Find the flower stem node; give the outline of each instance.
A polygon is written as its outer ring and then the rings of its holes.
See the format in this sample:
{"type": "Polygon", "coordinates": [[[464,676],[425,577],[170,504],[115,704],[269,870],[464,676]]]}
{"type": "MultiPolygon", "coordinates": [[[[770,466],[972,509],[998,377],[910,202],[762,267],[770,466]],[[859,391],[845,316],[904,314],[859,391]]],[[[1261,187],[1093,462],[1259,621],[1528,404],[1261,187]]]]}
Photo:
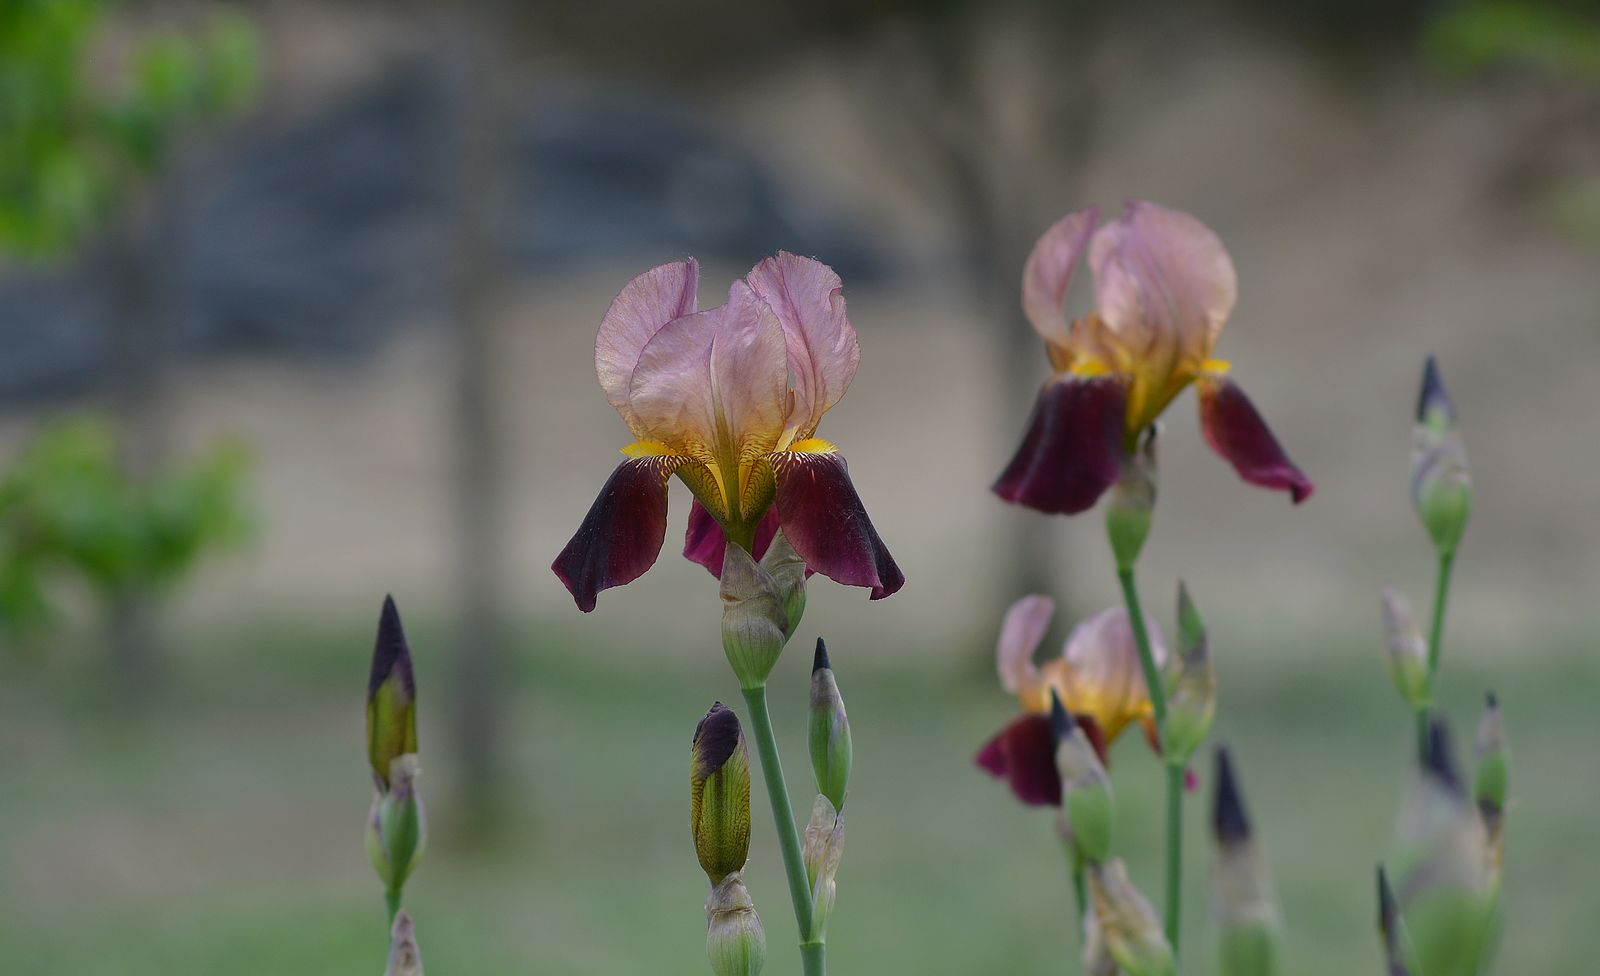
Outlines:
{"type": "Polygon", "coordinates": [[[1174,955],[1151,904],[1132,884],[1120,858],[1101,863],[1090,863],[1088,870],[1089,891],[1101,938],[1106,949],[1126,976],[1174,976],[1176,971],[1174,955]]]}
{"type": "Polygon", "coordinates": [[[751,824],[750,801],[751,775],[747,749],[738,718],[732,710],[717,701],[698,723],[692,743],[691,758],[691,828],[699,863],[713,886],[742,870],[748,858],[751,824]]]}
{"type": "Polygon", "coordinates": [[[403,910],[397,913],[392,927],[390,951],[384,976],[423,976],[423,968],[419,948],[416,940],[414,923],[409,914],[403,910]]]}
{"type": "Polygon", "coordinates": [[[767,951],[765,935],[752,899],[738,872],[734,872],[713,885],[706,903],[708,924],[707,947],[708,959],[715,976],[758,976],[765,964],[767,951]]]}
{"type": "Polygon", "coordinates": [[[1083,729],[1067,711],[1059,696],[1052,693],[1051,729],[1055,742],[1055,762],[1062,786],[1062,804],[1078,856],[1088,862],[1102,861],[1109,856],[1115,812],[1114,798],[1108,774],[1083,729]]]}
{"type": "Polygon", "coordinates": [[[1454,553],[1470,513],[1472,491],[1466,456],[1453,402],[1448,394],[1434,358],[1430,356],[1426,362],[1417,408],[1412,457],[1411,488],[1414,505],[1437,550],[1442,554],[1454,553]]]}
{"type": "Polygon", "coordinates": [[[1160,735],[1165,761],[1172,765],[1184,766],[1209,734],[1215,713],[1216,681],[1214,666],[1204,625],[1184,585],[1180,581],[1178,603],[1180,653],[1168,682],[1166,721],[1160,735]]]}
{"type": "Polygon", "coordinates": [[[755,561],[740,545],[729,543],[724,557],[720,593],[723,604],[722,637],[725,654],[743,689],[762,687],[786,644],[790,617],[780,586],[772,574],[755,561]]]}
{"type": "Polygon", "coordinates": [[[1149,533],[1157,492],[1157,469],[1155,451],[1157,428],[1153,425],[1144,432],[1137,449],[1122,458],[1120,478],[1111,490],[1106,515],[1107,532],[1118,569],[1127,571],[1133,568],[1149,533]]]}
{"type": "Polygon", "coordinates": [[[426,849],[425,815],[415,782],[419,771],[417,755],[409,753],[396,757],[390,764],[387,787],[374,800],[369,813],[366,836],[369,856],[376,871],[390,892],[399,892],[426,849]]]}
{"type": "Polygon", "coordinates": [[[1427,646],[1409,603],[1404,594],[1392,587],[1382,589],[1382,616],[1392,681],[1402,698],[1414,712],[1424,711],[1429,707],[1430,699],[1427,646]]]}
{"type": "Polygon", "coordinates": [[[843,816],[826,795],[818,794],[814,799],[811,818],[806,828],[803,847],[803,857],[811,887],[813,910],[810,942],[825,942],[826,926],[836,900],[836,875],[841,860],[845,829],[843,816]]]}
{"type": "Polygon", "coordinates": [[[852,740],[849,722],[824,641],[819,637],[816,647],[810,694],[809,751],[818,791],[827,798],[835,809],[843,809],[852,763],[852,740]]]}

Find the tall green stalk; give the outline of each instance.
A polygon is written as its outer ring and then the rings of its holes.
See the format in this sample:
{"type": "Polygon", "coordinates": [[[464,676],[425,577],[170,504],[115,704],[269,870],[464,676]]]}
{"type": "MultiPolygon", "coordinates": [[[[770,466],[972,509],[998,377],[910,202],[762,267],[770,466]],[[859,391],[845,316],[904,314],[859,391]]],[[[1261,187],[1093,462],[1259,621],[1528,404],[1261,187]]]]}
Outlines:
{"type": "Polygon", "coordinates": [[[1443,627],[1454,562],[1454,549],[1446,549],[1439,552],[1432,615],[1427,652],[1427,674],[1425,704],[1417,710],[1416,715],[1419,750],[1425,750],[1428,736],[1429,712],[1434,696],[1434,689],[1441,653],[1443,627]]]}
{"type": "Polygon", "coordinates": [[[743,694],[749,708],[751,725],[774,819],[800,938],[800,951],[805,976],[826,976],[826,944],[813,938],[812,927],[813,910],[809,878],[803,859],[802,846],[785,781],[775,735],[767,705],[765,685],[743,688],[743,694]]]}

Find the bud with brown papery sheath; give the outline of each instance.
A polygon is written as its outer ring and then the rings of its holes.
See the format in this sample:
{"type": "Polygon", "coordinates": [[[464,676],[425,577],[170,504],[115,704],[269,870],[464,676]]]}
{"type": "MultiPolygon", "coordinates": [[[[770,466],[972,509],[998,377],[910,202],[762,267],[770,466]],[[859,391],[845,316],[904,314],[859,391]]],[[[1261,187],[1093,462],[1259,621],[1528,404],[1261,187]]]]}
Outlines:
{"type": "Polygon", "coordinates": [[[813,906],[811,941],[820,942],[825,940],[827,922],[831,915],[836,899],[836,875],[841,860],[844,835],[844,821],[842,813],[835,808],[827,796],[818,794],[814,799],[811,817],[805,831],[802,854],[810,882],[813,906]]]}
{"type": "Polygon", "coordinates": [[[1229,752],[1220,745],[1217,749],[1212,822],[1217,854],[1212,876],[1214,914],[1219,928],[1218,972],[1230,976],[1271,976],[1279,971],[1281,933],[1277,903],[1266,861],[1256,842],[1229,752]]]}
{"type": "Polygon", "coordinates": [[[706,902],[708,924],[707,947],[708,959],[715,976],[758,976],[765,964],[767,948],[764,931],[750,895],[739,873],[735,872],[714,884],[706,902]]]}
{"type": "Polygon", "coordinates": [[[1101,933],[1098,919],[1092,901],[1084,907],[1082,921],[1082,944],[1081,961],[1086,976],[1117,976],[1117,964],[1106,945],[1101,933]]]}
{"type": "Polygon", "coordinates": [[[419,949],[415,935],[414,924],[408,913],[402,910],[396,914],[391,933],[391,945],[385,972],[385,976],[423,976],[423,967],[419,949]]]}
{"type": "Polygon", "coordinates": [[[772,576],[784,605],[788,621],[786,633],[791,636],[796,632],[806,607],[806,592],[807,568],[803,559],[794,549],[781,529],[775,535],[766,552],[760,561],[760,565],[772,576]]]}
{"type": "Polygon", "coordinates": [[[1426,643],[1408,601],[1403,593],[1392,587],[1385,587],[1381,592],[1382,619],[1392,680],[1398,692],[1413,711],[1425,710],[1429,704],[1429,682],[1426,643]]]}
{"type": "Polygon", "coordinates": [[[396,905],[401,888],[426,851],[426,819],[415,781],[419,772],[418,757],[409,753],[395,758],[390,765],[389,788],[375,798],[369,810],[366,835],[369,858],[396,905]]]}
{"type": "Polygon", "coordinates": [[[1085,861],[1101,861],[1109,856],[1112,828],[1115,818],[1114,796],[1108,775],[1088,737],[1067,710],[1058,695],[1051,690],[1051,731],[1056,744],[1055,761],[1062,788],[1062,806],[1068,828],[1079,857],[1085,861]]]}
{"type": "Polygon", "coordinates": [[[717,701],[696,726],[691,748],[691,829],[699,863],[713,886],[742,869],[747,861],[751,826],[750,801],[751,777],[747,750],[737,714],[717,701]]]}
{"type": "Polygon", "coordinates": [[[1132,570],[1149,533],[1157,491],[1157,471],[1155,449],[1157,429],[1153,424],[1141,439],[1139,446],[1123,459],[1120,477],[1109,492],[1106,519],[1107,532],[1117,568],[1123,571],[1132,570]]]}
{"type": "Polygon", "coordinates": [[[720,594],[723,604],[722,637],[725,654],[743,689],[762,687],[784,648],[789,630],[789,614],[778,584],[773,575],[760,565],[739,545],[731,543],[726,546],[720,583],[720,594]]]}
{"type": "Polygon", "coordinates": [[[1102,863],[1089,863],[1087,874],[1089,891],[1104,947],[1127,976],[1175,976],[1174,954],[1162,931],[1154,909],[1128,878],[1125,866],[1119,858],[1102,863]]]}
{"type": "Polygon", "coordinates": [[[1497,885],[1503,861],[1505,808],[1508,790],[1510,757],[1505,735],[1503,718],[1496,695],[1491,691],[1486,697],[1485,708],[1477,729],[1475,747],[1474,798],[1488,835],[1490,876],[1497,885]]]}
{"type": "Polygon", "coordinates": [[[1437,550],[1441,555],[1454,553],[1470,512],[1472,492],[1466,457],[1453,402],[1449,396],[1433,356],[1429,356],[1426,362],[1417,406],[1411,474],[1411,491],[1415,507],[1437,550]]]}
{"type": "Polygon", "coordinates": [[[811,682],[808,735],[810,756],[818,791],[829,799],[835,809],[842,809],[846,798],[853,757],[850,725],[824,641],[819,637],[816,646],[811,682]]]}
{"type": "Polygon", "coordinates": [[[1216,697],[1216,679],[1207,635],[1197,609],[1190,598],[1185,585],[1179,582],[1178,613],[1180,649],[1168,691],[1167,714],[1160,736],[1164,758],[1171,765],[1185,765],[1208,734],[1214,717],[1216,697]]]}

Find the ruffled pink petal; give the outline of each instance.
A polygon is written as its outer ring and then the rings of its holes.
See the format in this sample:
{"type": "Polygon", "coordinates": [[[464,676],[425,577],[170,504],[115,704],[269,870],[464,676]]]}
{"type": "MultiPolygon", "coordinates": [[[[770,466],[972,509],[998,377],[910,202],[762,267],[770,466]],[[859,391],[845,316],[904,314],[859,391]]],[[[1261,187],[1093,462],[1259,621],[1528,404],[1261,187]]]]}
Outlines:
{"type": "Polygon", "coordinates": [[[609,400],[637,436],[636,421],[629,403],[633,374],[645,345],[668,322],[696,311],[698,263],[692,259],[661,265],[632,279],[613,300],[601,323],[596,339],[596,368],[599,381],[609,400]]]}
{"type": "Polygon", "coordinates": [[[644,347],[632,375],[629,403],[640,427],[634,433],[643,440],[655,440],[712,466],[719,460],[755,457],[773,450],[783,432],[788,408],[788,366],[783,329],[773,311],[741,280],[733,284],[727,304],[672,320],[660,328],[644,347]]]}
{"type": "Polygon", "coordinates": [[[994,738],[984,745],[975,758],[976,764],[997,778],[1006,780],[1013,792],[1024,804],[1039,806],[1060,806],[1062,786],[1055,762],[1055,745],[1048,716],[1028,714],[1012,722],[994,738]]]}
{"type": "Polygon", "coordinates": [[[1054,601],[1045,595],[1028,595],[1015,602],[1007,611],[996,646],[997,669],[1002,687],[1009,693],[1015,694],[1037,677],[1038,671],[1033,662],[1033,655],[1041,642],[1054,612],[1054,601]]]}
{"type": "Polygon", "coordinates": [[[772,308],[783,328],[795,396],[787,426],[797,431],[797,440],[812,436],[823,414],[842,398],[856,371],[861,354],[856,333],[847,318],[841,280],[830,267],[818,261],[783,252],[758,264],[746,278],[751,288],[772,308]]]}
{"type": "Polygon", "coordinates": [[[786,451],[771,455],[776,479],[776,506],[783,533],[809,568],[843,584],[870,588],[870,599],[879,600],[900,590],[905,578],[880,538],[850,480],[844,458],[835,451],[786,451]]]}
{"type": "Polygon", "coordinates": [[[1102,493],[1119,479],[1127,389],[1122,381],[1110,375],[1090,378],[1071,377],[1051,379],[1040,392],[1024,440],[992,490],[1002,498],[1049,514],[1072,514],[1091,508],[1102,493]]]}
{"type": "MultiPolygon", "coordinates": [[[[693,502],[685,538],[684,556],[691,561],[703,566],[715,577],[720,579],[726,544],[726,537],[721,526],[706,508],[696,498],[693,502]]],[[[759,561],[765,554],[780,526],[776,508],[772,506],[755,528],[753,557],[759,561]]]]}
{"type": "Polygon", "coordinates": [[[683,459],[674,457],[649,457],[626,460],[618,466],[607,481],[577,531],[553,562],[552,569],[571,593],[580,611],[593,611],[599,591],[635,580],[655,563],[665,538],[668,496],[667,480],[683,459]]]}
{"type": "Polygon", "coordinates": [[[1228,378],[1220,376],[1203,376],[1196,382],[1203,435],[1215,452],[1230,462],[1243,480],[1265,488],[1288,491],[1296,505],[1313,494],[1314,485],[1288,457],[1251,402],[1239,387],[1228,378]]]}
{"type": "Polygon", "coordinates": [[[1064,348],[1068,345],[1069,327],[1063,308],[1070,283],[1079,258],[1098,220],[1098,207],[1063,216],[1038,239],[1025,264],[1022,289],[1022,303],[1027,318],[1038,333],[1050,344],[1064,348]]]}
{"type": "Polygon", "coordinates": [[[1210,229],[1187,213],[1131,199],[1118,219],[1102,226],[1090,241],[1088,260],[1095,280],[1097,312],[1108,328],[1133,353],[1147,358],[1180,357],[1198,362],[1207,358],[1236,302],[1237,275],[1225,247],[1210,229]]]}

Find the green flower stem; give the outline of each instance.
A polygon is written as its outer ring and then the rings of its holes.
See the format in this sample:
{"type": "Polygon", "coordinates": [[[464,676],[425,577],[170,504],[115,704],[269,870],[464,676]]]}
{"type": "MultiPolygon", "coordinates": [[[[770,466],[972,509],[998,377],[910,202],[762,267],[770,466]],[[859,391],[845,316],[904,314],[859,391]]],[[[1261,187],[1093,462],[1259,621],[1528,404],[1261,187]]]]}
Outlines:
{"type": "Polygon", "coordinates": [[[1433,691],[1440,660],[1444,620],[1455,555],[1454,549],[1439,551],[1436,582],[1427,655],[1427,670],[1426,693],[1423,706],[1416,711],[1419,747],[1425,750],[1428,736],[1429,712],[1433,698],[1433,691]]]}
{"type": "Polygon", "coordinates": [[[800,950],[805,976],[824,976],[826,971],[825,944],[812,938],[812,903],[809,880],[803,859],[801,842],[796,826],[766,699],[765,685],[742,689],[750,713],[750,721],[774,818],[800,937],[800,950]]]}
{"type": "MultiPolygon", "coordinates": [[[[1183,766],[1168,764],[1167,791],[1167,865],[1165,919],[1165,932],[1175,956],[1178,952],[1181,914],[1183,766]]],[[[1155,661],[1135,581],[1133,566],[1118,567],[1118,574],[1131,627],[1135,640],[1158,731],[1164,730],[1167,712],[1166,690],[1155,661]]]]}
{"type": "Polygon", "coordinates": [[[402,892],[400,888],[388,888],[385,893],[385,897],[389,926],[392,927],[401,905],[402,892]]]}
{"type": "Polygon", "coordinates": [[[1086,879],[1084,862],[1075,845],[1069,838],[1062,838],[1062,848],[1069,862],[1077,920],[1079,924],[1079,936],[1082,937],[1082,925],[1087,905],[1086,879]]]}

